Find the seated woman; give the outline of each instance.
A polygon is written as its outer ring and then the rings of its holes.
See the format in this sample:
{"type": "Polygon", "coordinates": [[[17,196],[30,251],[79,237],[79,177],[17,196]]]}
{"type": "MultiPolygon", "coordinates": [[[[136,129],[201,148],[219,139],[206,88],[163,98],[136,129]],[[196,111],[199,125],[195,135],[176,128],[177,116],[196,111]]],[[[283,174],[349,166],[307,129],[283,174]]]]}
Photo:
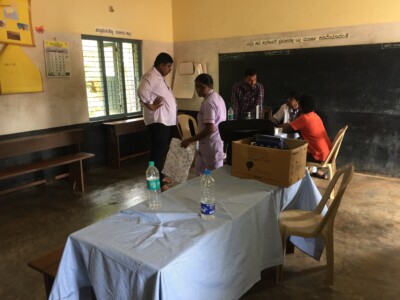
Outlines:
{"type": "MultiPolygon", "coordinates": [[[[314,99],[308,95],[302,95],[299,99],[300,113],[302,114],[292,122],[283,124],[283,132],[289,133],[287,132],[299,131],[302,138],[308,142],[307,161],[316,162],[321,162],[325,160],[329,153],[332,147],[332,145],[321,119],[314,111],[316,106],[314,99]]],[[[315,175],[318,177],[326,179],[327,175],[322,171],[318,171],[315,175]]]]}
{"type": "Polygon", "coordinates": [[[204,97],[197,119],[198,123],[199,133],[182,141],[181,146],[185,148],[194,142],[199,141],[199,154],[196,160],[196,173],[199,175],[203,173],[205,169],[213,170],[222,166],[224,157],[225,157],[223,146],[223,142],[220,136],[218,128],[218,124],[226,120],[226,108],[224,100],[218,93],[213,90],[213,80],[211,76],[207,74],[200,74],[195,80],[195,85],[196,91],[199,97],[204,97]]]}

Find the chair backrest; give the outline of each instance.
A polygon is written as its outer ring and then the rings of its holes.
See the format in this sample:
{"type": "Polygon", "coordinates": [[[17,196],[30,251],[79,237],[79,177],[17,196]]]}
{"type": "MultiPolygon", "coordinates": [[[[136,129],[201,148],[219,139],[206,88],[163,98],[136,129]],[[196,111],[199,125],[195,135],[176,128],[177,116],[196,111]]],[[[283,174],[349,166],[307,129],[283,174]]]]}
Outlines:
{"type": "Polygon", "coordinates": [[[325,163],[329,163],[333,161],[335,161],[342,143],[345,133],[348,128],[348,125],[347,125],[342,128],[339,131],[336,135],[334,141],[333,139],[332,148],[330,152],[325,160],[325,163]]]}
{"type": "Polygon", "coordinates": [[[322,231],[325,226],[333,226],[334,220],[337,212],[344,193],[347,187],[353,176],[354,172],[354,166],[351,162],[338,170],[337,170],[333,178],[330,182],[321,200],[316,208],[314,212],[321,214],[323,210],[327,205],[332,191],[335,187],[336,193],[336,194],[329,206],[327,211],[318,227],[315,232],[317,234],[322,231]],[[340,185],[339,189],[335,186],[340,185]],[[341,177],[340,183],[338,182],[341,177]]]}
{"type": "Polygon", "coordinates": [[[192,116],[184,114],[179,114],[178,117],[178,126],[177,126],[182,139],[186,139],[192,136],[191,127],[190,128],[190,123],[192,123],[192,127],[193,129],[195,134],[198,133],[198,129],[197,122],[192,116]]]}

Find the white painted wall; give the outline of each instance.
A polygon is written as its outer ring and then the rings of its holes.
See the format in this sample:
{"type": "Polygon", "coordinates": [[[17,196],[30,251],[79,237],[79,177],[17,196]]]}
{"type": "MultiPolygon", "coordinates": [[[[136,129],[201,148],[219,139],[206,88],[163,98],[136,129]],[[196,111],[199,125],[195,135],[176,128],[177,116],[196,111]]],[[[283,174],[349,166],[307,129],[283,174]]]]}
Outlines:
{"type": "MultiPolygon", "coordinates": [[[[4,135],[71,125],[85,123],[89,122],[84,75],[82,50],[80,34],[66,33],[55,33],[47,32],[44,34],[35,34],[36,47],[23,47],[23,49],[40,70],[42,77],[44,88],[44,92],[4,95],[0,95],[0,135],[4,135]],[[43,40],[56,38],[59,41],[64,41],[69,43],[71,70],[71,78],[46,78],[43,44],[43,40]]],[[[160,52],[167,52],[173,55],[173,44],[170,42],[161,42],[144,40],[142,45],[143,67],[144,72],[152,66],[156,55],[160,52]]],[[[170,75],[168,80],[171,81],[170,75]]]]}
{"type": "MultiPolygon", "coordinates": [[[[217,92],[219,87],[218,53],[244,52],[274,50],[320,47],[325,47],[347,45],[367,44],[397,42],[400,42],[400,23],[390,23],[384,24],[366,25],[317,30],[270,34],[231,38],[217,39],[197,41],[179,42],[174,43],[174,58],[176,62],[183,61],[198,61],[207,64],[208,72],[214,79],[214,87],[217,92]],[[298,43],[286,43],[278,45],[271,45],[249,46],[252,42],[257,41],[271,39],[285,39],[310,36],[318,36],[330,34],[339,34],[341,33],[348,34],[348,38],[344,39],[318,41],[298,43]]],[[[194,98],[196,99],[178,99],[178,103],[179,109],[198,111],[202,99],[194,98]]],[[[237,74],[238,80],[242,78],[242,74],[237,74]]]]}

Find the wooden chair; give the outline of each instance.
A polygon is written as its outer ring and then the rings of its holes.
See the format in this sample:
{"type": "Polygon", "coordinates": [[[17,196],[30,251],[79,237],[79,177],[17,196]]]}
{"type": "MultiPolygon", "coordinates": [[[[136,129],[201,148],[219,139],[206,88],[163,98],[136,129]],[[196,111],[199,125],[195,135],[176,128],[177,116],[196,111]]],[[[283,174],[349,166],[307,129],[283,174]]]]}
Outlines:
{"type": "Polygon", "coordinates": [[[345,133],[348,128],[348,125],[347,125],[340,129],[335,138],[332,144],[332,148],[325,161],[319,163],[313,162],[306,162],[307,168],[309,171],[312,167],[323,168],[328,168],[329,170],[329,179],[332,179],[336,171],[336,158],[340,149],[345,133]]]}
{"type": "MultiPolygon", "coordinates": [[[[333,230],[335,217],[344,193],[354,174],[354,164],[348,164],[337,171],[335,175],[329,184],[319,204],[313,211],[291,210],[281,212],[279,219],[279,224],[284,254],[289,236],[298,236],[308,238],[319,237],[323,237],[325,246],[327,265],[327,284],[333,285],[334,269],[334,244],[333,230]],[[337,184],[339,187],[336,195],[331,202],[325,215],[321,214],[327,205],[331,192],[337,184]],[[340,184],[337,182],[341,178],[340,184]]],[[[283,264],[277,267],[276,280],[278,284],[282,280],[282,274],[283,264]]]]}
{"type": "Polygon", "coordinates": [[[179,114],[178,117],[178,126],[177,126],[182,139],[185,139],[190,137],[193,135],[191,130],[190,123],[192,123],[192,127],[194,130],[194,134],[198,134],[198,130],[197,121],[192,116],[185,114],[179,114]]]}

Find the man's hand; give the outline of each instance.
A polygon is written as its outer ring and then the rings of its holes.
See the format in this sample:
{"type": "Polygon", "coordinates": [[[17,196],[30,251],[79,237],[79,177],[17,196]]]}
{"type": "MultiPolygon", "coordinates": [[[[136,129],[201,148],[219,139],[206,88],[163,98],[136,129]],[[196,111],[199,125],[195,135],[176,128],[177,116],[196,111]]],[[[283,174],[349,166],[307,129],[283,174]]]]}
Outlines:
{"type": "Polygon", "coordinates": [[[282,132],[285,133],[291,133],[295,132],[291,126],[290,123],[286,123],[282,124],[282,132]]]}
{"type": "Polygon", "coordinates": [[[164,99],[162,97],[158,96],[153,102],[153,104],[146,103],[142,102],[147,108],[153,111],[155,111],[159,108],[164,104],[164,99]]]}
{"type": "Polygon", "coordinates": [[[156,110],[164,104],[164,99],[160,96],[159,96],[154,100],[153,105],[156,108],[153,110],[156,110]]]}

